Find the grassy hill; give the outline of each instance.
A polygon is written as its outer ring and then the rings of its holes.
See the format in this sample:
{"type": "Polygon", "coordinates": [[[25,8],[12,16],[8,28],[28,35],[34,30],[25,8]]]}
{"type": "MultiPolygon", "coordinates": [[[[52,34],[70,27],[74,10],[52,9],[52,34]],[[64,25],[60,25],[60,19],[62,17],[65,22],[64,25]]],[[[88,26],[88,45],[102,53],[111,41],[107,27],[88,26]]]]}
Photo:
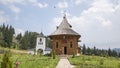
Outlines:
{"type": "MultiPolygon", "coordinates": [[[[11,49],[11,53],[12,51],[11,55],[12,54],[10,58],[10,59],[12,62],[12,67],[14,68],[16,62],[19,62],[20,63],[18,67],[19,68],[56,68],[56,66],[59,60],[59,58],[53,59],[52,57],[39,55],[35,55],[25,54],[28,52],[24,50],[19,50],[11,49]]],[[[1,63],[3,58],[3,54],[0,54],[0,62],[1,63]]],[[[0,63],[0,67],[1,68],[1,64],[0,63]]],[[[8,48],[3,48],[6,49],[8,48]]],[[[3,49],[2,47],[1,49],[3,49]]]]}
{"type": "MultiPolygon", "coordinates": [[[[27,54],[29,52],[26,50],[20,50],[14,49],[10,49],[12,53],[19,53],[23,54],[21,53],[27,54]]],[[[6,48],[0,47],[0,50],[5,50],[9,48],[6,48]]]]}
{"type": "Polygon", "coordinates": [[[94,56],[90,56],[80,55],[82,56],[78,56],[74,58],[69,58],[70,63],[76,66],[76,68],[120,68],[120,58],[110,57],[106,57],[94,56]]]}

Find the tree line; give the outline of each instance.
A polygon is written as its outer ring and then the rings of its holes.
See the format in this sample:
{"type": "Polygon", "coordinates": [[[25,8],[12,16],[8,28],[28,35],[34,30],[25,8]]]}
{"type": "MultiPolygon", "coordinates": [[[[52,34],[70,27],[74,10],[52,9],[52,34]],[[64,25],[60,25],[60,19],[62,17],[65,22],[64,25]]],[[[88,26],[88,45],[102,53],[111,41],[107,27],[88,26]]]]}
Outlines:
{"type": "MultiPolygon", "coordinates": [[[[40,33],[28,31],[25,31],[24,35],[20,34],[22,33],[17,34],[17,36],[15,36],[15,32],[14,28],[10,25],[8,25],[2,24],[4,25],[0,25],[0,47],[14,48],[19,49],[24,49],[24,50],[28,49],[32,49],[36,47],[36,39],[39,34],[40,33]]],[[[47,42],[46,46],[51,48],[52,46],[50,39],[46,37],[46,44],[47,42]]]]}
{"type": "Polygon", "coordinates": [[[5,47],[10,47],[12,44],[13,35],[15,34],[14,28],[13,27],[8,25],[6,27],[4,23],[1,27],[0,25],[0,46],[5,47]]]}
{"type": "Polygon", "coordinates": [[[93,48],[87,47],[86,48],[85,44],[83,44],[82,48],[81,52],[82,50],[82,54],[87,55],[92,55],[99,56],[108,57],[106,56],[115,57],[120,57],[120,53],[116,52],[116,51],[109,48],[108,50],[104,49],[99,49],[94,46],[93,48]]]}
{"type": "Polygon", "coordinates": [[[17,44],[20,49],[24,49],[24,50],[28,49],[32,49],[35,48],[36,44],[36,40],[38,33],[36,32],[32,32],[26,31],[24,35],[23,34],[23,37],[21,33],[16,36],[17,44]]]}
{"type": "Polygon", "coordinates": [[[15,32],[14,28],[10,25],[6,25],[4,24],[0,26],[0,47],[4,47],[11,48],[23,49],[34,48],[36,45],[36,38],[38,34],[39,33],[33,32],[26,31],[24,35],[23,34],[23,37],[21,33],[16,36],[15,37],[15,32]]]}

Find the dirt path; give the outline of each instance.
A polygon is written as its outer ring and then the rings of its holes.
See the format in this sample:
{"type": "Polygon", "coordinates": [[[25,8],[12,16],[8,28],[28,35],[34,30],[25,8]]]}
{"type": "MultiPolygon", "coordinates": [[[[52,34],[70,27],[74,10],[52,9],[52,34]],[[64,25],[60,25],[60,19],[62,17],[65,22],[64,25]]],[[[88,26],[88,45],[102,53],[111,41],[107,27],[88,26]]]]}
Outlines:
{"type": "Polygon", "coordinates": [[[58,63],[57,67],[55,68],[73,68],[74,66],[70,64],[70,63],[66,57],[61,57],[59,62],[58,63]]]}

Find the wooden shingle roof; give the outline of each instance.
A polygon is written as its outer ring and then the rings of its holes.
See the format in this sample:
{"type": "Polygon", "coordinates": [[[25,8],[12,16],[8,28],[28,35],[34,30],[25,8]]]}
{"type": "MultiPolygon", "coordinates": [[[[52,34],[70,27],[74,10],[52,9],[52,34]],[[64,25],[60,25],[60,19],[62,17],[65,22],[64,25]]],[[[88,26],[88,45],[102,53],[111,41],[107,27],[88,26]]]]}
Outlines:
{"type": "Polygon", "coordinates": [[[66,16],[66,14],[63,18],[63,19],[61,23],[57,28],[50,36],[55,35],[80,35],[78,33],[71,29],[72,27],[68,22],[66,16]]]}

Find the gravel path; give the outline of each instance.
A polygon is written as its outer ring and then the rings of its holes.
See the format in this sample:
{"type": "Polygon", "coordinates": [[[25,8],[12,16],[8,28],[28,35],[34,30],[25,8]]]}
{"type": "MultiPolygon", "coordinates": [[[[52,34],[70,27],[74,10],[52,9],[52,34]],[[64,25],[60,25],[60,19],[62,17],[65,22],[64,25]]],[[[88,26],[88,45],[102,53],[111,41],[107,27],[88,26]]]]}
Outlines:
{"type": "Polygon", "coordinates": [[[70,64],[70,63],[66,57],[61,57],[59,62],[58,63],[57,67],[55,68],[73,68],[74,66],[70,64]]]}

